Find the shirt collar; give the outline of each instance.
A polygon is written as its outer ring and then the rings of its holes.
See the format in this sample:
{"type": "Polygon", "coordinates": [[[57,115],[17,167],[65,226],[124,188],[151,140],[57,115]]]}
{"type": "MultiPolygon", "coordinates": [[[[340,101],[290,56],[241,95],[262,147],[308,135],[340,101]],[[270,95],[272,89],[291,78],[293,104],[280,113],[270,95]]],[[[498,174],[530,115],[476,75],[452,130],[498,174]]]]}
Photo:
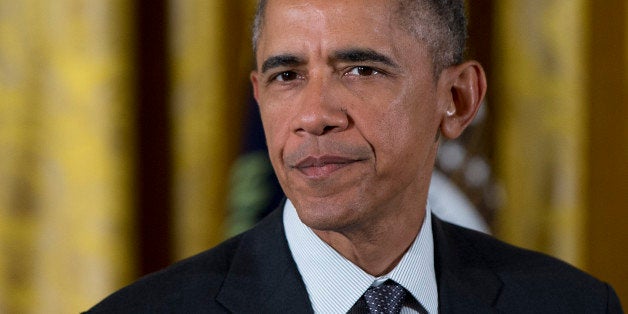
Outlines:
{"type": "Polygon", "coordinates": [[[435,274],[433,240],[431,224],[431,213],[427,205],[426,214],[419,234],[399,263],[389,274],[379,277],[373,277],[345,258],[317,236],[311,229],[301,222],[291,201],[287,200],[285,205],[283,218],[287,240],[293,257],[304,282],[315,313],[346,313],[370,286],[391,279],[402,285],[431,313],[436,313],[438,308],[438,295],[435,274]]]}

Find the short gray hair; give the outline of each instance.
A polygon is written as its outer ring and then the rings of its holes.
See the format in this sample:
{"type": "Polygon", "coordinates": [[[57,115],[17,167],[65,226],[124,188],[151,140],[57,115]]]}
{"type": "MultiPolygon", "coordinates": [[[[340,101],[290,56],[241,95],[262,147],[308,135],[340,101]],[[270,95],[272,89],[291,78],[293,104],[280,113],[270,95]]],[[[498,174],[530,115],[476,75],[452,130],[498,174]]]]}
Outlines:
{"type": "MultiPolygon", "coordinates": [[[[398,0],[397,15],[399,19],[400,26],[413,34],[428,45],[433,60],[434,72],[437,76],[444,69],[452,65],[458,64],[463,61],[467,35],[467,22],[463,0],[398,0]]],[[[257,51],[258,43],[262,30],[265,11],[268,0],[259,0],[253,26],[252,37],[253,51],[257,51]]]]}

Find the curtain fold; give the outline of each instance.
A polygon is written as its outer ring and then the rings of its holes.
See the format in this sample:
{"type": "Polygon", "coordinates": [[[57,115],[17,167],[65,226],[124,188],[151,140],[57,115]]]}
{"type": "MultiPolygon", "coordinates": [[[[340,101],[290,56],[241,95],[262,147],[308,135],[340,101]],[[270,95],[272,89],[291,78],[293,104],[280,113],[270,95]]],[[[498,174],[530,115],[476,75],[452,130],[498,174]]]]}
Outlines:
{"type": "Polygon", "coordinates": [[[588,15],[585,0],[567,0],[535,1],[501,0],[496,2],[496,50],[494,63],[495,77],[491,84],[496,96],[495,106],[497,110],[497,169],[506,189],[506,204],[498,213],[497,225],[499,237],[515,244],[548,253],[582,267],[585,251],[586,185],[587,79],[586,71],[587,43],[587,32],[586,23],[588,15]]]}
{"type": "Polygon", "coordinates": [[[171,46],[172,102],[174,166],[174,253],[176,258],[181,258],[208,248],[224,239],[224,220],[227,210],[228,179],[230,168],[240,149],[244,109],[249,95],[248,75],[252,67],[252,58],[249,29],[256,2],[252,0],[242,1],[219,0],[215,1],[170,1],[171,22],[170,41],[171,46]]]}
{"type": "Polygon", "coordinates": [[[132,179],[129,174],[132,166],[130,131],[132,112],[130,104],[131,80],[129,15],[131,8],[126,1],[20,1],[0,0],[0,172],[0,313],[70,313],[86,308],[123,283],[129,281],[134,274],[131,198],[132,179]]]}

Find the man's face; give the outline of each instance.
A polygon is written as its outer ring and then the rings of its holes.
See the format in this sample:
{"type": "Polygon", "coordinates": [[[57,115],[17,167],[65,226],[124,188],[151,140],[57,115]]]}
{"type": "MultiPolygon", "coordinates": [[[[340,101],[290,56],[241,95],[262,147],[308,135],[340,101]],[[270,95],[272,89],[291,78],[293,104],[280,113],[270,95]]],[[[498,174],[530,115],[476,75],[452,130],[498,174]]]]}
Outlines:
{"type": "Polygon", "coordinates": [[[256,55],[258,69],[252,73],[255,96],[259,104],[271,161],[284,191],[295,206],[302,221],[313,229],[335,231],[368,225],[377,220],[411,211],[419,215],[424,205],[437,146],[436,140],[441,117],[438,111],[438,85],[432,74],[432,63],[426,46],[397,25],[394,12],[396,1],[368,0],[271,0],[268,4],[256,55]]]}

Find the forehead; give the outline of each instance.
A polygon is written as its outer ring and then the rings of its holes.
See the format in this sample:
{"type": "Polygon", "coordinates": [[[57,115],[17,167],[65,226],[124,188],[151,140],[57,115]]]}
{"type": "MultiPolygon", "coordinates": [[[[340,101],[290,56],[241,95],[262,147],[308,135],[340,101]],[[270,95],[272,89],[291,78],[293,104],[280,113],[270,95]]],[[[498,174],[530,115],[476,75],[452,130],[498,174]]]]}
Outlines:
{"type": "MultiPolygon", "coordinates": [[[[399,8],[398,0],[266,0],[265,11],[267,16],[269,11],[272,11],[271,15],[281,12],[294,14],[313,13],[324,13],[328,15],[332,13],[365,13],[369,15],[376,13],[381,16],[386,16],[391,12],[393,8],[399,8]]],[[[346,22],[351,23],[352,19],[347,19],[346,22]]]]}
{"type": "MultiPolygon", "coordinates": [[[[321,50],[364,46],[368,48],[375,48],[370,46],[377,46],[392,53],[401,47],[420,43],[412,35],[400,27],[396,13],[398,9],[398,0],[269,0],[265,9],[264,20],[258,44],[258,52],[265,54],[271,54],[280,52],[275,50],[315,48],[321,50]]],[[[422,47],[411,47],[415,50],[423,50],[422,47]]]]}

